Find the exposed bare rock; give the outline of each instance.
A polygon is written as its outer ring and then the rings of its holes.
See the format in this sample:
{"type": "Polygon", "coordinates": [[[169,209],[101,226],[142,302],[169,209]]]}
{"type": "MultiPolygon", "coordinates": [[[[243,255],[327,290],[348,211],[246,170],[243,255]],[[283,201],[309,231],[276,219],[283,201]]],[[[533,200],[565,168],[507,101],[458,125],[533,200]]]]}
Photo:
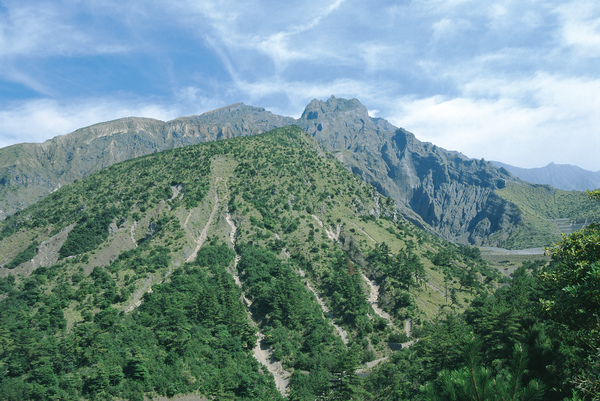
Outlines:
{"type": "Polygon", "coordinates": [[[404,215],[415,223],[430,227],[442,237],[459,242],[479,245],[489,240],[493,233],[502,233],[498,238],[505,238],[520,218],[518,209],[494,194],[494,190],[504,187],[506,181],[512,177],[486,161],[470,159],[460,153],[447,151],[432,144],[418,141],[412,133],[395,127],[383,120],[371,118],[363,105],[355,99],[348,100],[332,97],[326,102],[312,100],[297,123],[326,146],[329,151],[338,152],[338,158],[348,169],[376,187],[380,192],[394,199],[404,215]]]}
{"type": "Polygon", "coordinates": [[[62,229],[59,233],[40,243],[36,251],[36,256],[32,259],[11,270],[4,268],[0,268],[0,277],[4,277],[10,275],[29,275],[39,267],[43,266],[48,267],[53,265],[59,260],[59,251],[66,240],[69,233],[74,227],[76,223],[74,223],[62,229]]]}

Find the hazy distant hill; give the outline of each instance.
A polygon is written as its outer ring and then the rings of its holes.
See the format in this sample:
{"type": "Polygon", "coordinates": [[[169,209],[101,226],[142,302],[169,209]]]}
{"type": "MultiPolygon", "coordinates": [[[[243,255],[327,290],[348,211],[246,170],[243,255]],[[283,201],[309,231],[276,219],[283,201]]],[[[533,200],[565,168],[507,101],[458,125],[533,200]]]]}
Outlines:
{"type": "MultiPolygon", "coordinates": [[[[333,96],[325,102],[313,100],[298,120],[273,114],[261,108],[237,104],[196,116],[178,118],[168,122],[142,118],[127,118],[93,125],[39,144],[22,144],[0,149],[0,217],[9,215],[35,202],[64,185],[113,164],[139,156],[198,143],[242,136],[251,136],[279,127],[297,124],[316,139],[351,171],[395,201],[398,211],[415,223],[431,230],[446,239],[465,244],[517,247],[547,246],[559,238],[560,231],[548,220],[584,218],[591,221],[598,216],[597,207],[588,207],[584,197],[571,199],[567,204],[589,212],[575,216],[567,206],[552,207],[553,198],[537,203],[554,211],[560,210],[562,214],[541,212],[533,215],[523,215],[522,208],[515,201],[527,199],[520,194],[509,199],[498,192],[512,182],[520,181],[487,161],[470,159],[456,152],[449,152],[430,143],[421,142],[410,132],[395,127],[383,119],[369,117],[366,107],[357,100],[340,99],[333,96]],[[523,234],[524,220],[531,227],[523,234]]],[[[523,183],[520,190],[535,191],[533,186],[523,183]]]]}
{"type": "Polygon", "coordinates": [[[556,188],[569,191],[575,190],[580,191],[590,190],[600,188],[600,171],[596,172],[589,171],[573,165],[551,163],[544,167],[536,168],[523,168],[517,167],[500,162],[492,161],[494,165],[505,168],[513,175],[531,183],[551,185],[556,188]]]}

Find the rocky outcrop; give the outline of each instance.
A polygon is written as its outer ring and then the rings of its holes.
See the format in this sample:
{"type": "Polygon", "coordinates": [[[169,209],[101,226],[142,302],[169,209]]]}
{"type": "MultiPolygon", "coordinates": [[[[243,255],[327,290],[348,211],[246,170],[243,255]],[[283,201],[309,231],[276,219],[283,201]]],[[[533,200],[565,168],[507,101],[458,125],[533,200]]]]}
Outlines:
{"type": "Polygon", "coordinates": [[[382,193],[394,199],[408,218],[424,223],[444,238],[458,242],[479,245],[487,241],[494,232],[501,239],[510,234],[511,228],[520,221],[518,208],[495,195],[494,190],[504,187],[506,181],[512,177],[486,161],[470,159],[460,153],[447,151],[432,144],[418,141],[412,133],[395,127],[385,121],[369,117],[366,108],[356,100],[348,100],[332,97],[326,102],[312,100],[297,123],[322,143],[329,150],[338,154],[338,159],[352,171],[374,186],[382,193]]]}

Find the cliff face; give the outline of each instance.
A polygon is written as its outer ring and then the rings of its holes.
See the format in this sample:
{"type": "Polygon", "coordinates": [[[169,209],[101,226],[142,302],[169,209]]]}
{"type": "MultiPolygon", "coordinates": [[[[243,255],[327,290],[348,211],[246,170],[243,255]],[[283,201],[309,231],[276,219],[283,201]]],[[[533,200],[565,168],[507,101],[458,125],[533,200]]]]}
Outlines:
{"type": "Polygon", "coordinates": [[[0,219],[27,206],[60,187],[116,163],[147,154],[197,143],[241,136],[251,136],[279,127],[298,124],[327,148],[351,171],[396,201],[399,210],[408,218],[424,227],[431,229],[446,239],[478,245],[490,241],[490,236],[496,233],[494,238],[505,239],[520,219],[518,209],[495,195],[493,191],[504,186],[510,175],[487,162],[469,159],[459,153],[447,151],[429,143],[420,142],[409,132],[395,127],[383,119],[370,118],[365,107],[356,99],[348,100],[332,97],[325,102],[314,100],[307,106],[300,119],[275,115],[262,108],[247,106],[240,103],[197,116],[183,117],[167,122],[144,118],[127,118],[93,125],[39,144],[20,144],[0,150],[0,219]]]}
{"type": "Polygon", "coordinates": [[[412,133],[395,127],[385,121],[369,117],[366,108],[356,100],[345,100],[332,97],[327,102],[311,101],[297,123],[332,151],[338,153],[338,157],[349,169],[376,187],[384,194],[393,198],[408,217],[425,223],[444,238],[460,242],[479,245],[486,242],[494,232],[499,239],[504,239],[510,234],[512,226],[520,221],[518,208],[494,194],[494,190],[502,188],[511,177],[488,162],[470,159],[456,152],[449,152],[434,145],[417,140],[412,133]]]}

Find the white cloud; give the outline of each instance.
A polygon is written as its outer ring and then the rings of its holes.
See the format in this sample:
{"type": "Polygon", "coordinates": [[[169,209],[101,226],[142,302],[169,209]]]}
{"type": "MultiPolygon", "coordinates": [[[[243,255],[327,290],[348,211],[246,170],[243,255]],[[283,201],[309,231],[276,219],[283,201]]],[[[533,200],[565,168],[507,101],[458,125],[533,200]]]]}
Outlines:
{"type": "Polygon", "coordinates": [[[255,63],[260,54],[274,64],[277,71],[282,71],[291,62],[317,59],[324,54],[318,46],[314,45],[310,53],[305,47],[306,41],[302,37],[308,32],[320,27],[324,20],[341,7],[345,0],[333,0],[327,3],[315,1],[294,3],[283,6],[277,2],[264,2],[260,1],[244,2],[234,0],[225,2],[207,1],[203,2],[191,1],[172,2],[167,8],[170,16],[180,23],[184,24],[185,28],[210,45],[220,56],[228,66],[232,75],[238,75],[242,69],[248,69],[247,62],[250,57],[255,63]]]}
{"type": "Polygon", "coordinates": [[[600,137],[599,133],[600,119],[600,80],[591,80],[567,78],[545,74],[538,74],[529,80],[515,81],[490,80],[474,83],[478,88],[477,93],[498,94],[498,97],[461,97],[451,98],[436,96],[420,99],[403,97],[396,105],[395,117],[390,119],[392,123],[403,127],[415,133],[419,139],[431,142],[451,150],[458,150],[470,157],[497,160],[522,167],[538,167],[551,162],[573,164],[592,170],[600,170],[600,137]],[[533,104],[525,101],[533,99],[533,104]]]}
{"type": "Polygon", "coordinates": [[[571,47],[580,52],[580,56],[585,57],[600,57],[600,4],[595,1],[572,1],[566,4],[557,7],[556,12],[563,21],[561,35],[564,45],[571,47]]]}
{"type": "Polygon", "coordinates": [[[454,36],[460,32],[468,30],[471,26],[471,23],[465,20],[460,19],[456,20],[448,18],[442,18],[433,24],[432,29],[433,33],[431,38],[435,41],[451,40],[454,36]]]}
{"type": "Polygon", "coordinates": [[[19,103],[5,108],[0,111],[0,148],[17,143],[28,142],[42,142],[52,137],[69,133],[77,129],[100,122],[112,120],[124,117],[135,116],[148,117],[163,120],[171,119],[181,115],[179,110],[156,104],[137,101],[130,99],[76,99],[67,103],[63,103],[48,99],[41,99],[19,103]]]}
{"type": "Polygon", "coordinates": [[[84,25],[70,21],[71,17],[67,9],[47,4],[43,7],[37,6],[24,6],[20,3],[12,3],[7,12],[0,14],[0,57],[19,57],[23,56],[34,57],[59,56],[70,56],[82,54],[100,54],[122,52],[126,50],[128,46],[111,41],[112,35],[108,33],[102,36],[93,35],[93,29],[90,33],[84,25]]]}

